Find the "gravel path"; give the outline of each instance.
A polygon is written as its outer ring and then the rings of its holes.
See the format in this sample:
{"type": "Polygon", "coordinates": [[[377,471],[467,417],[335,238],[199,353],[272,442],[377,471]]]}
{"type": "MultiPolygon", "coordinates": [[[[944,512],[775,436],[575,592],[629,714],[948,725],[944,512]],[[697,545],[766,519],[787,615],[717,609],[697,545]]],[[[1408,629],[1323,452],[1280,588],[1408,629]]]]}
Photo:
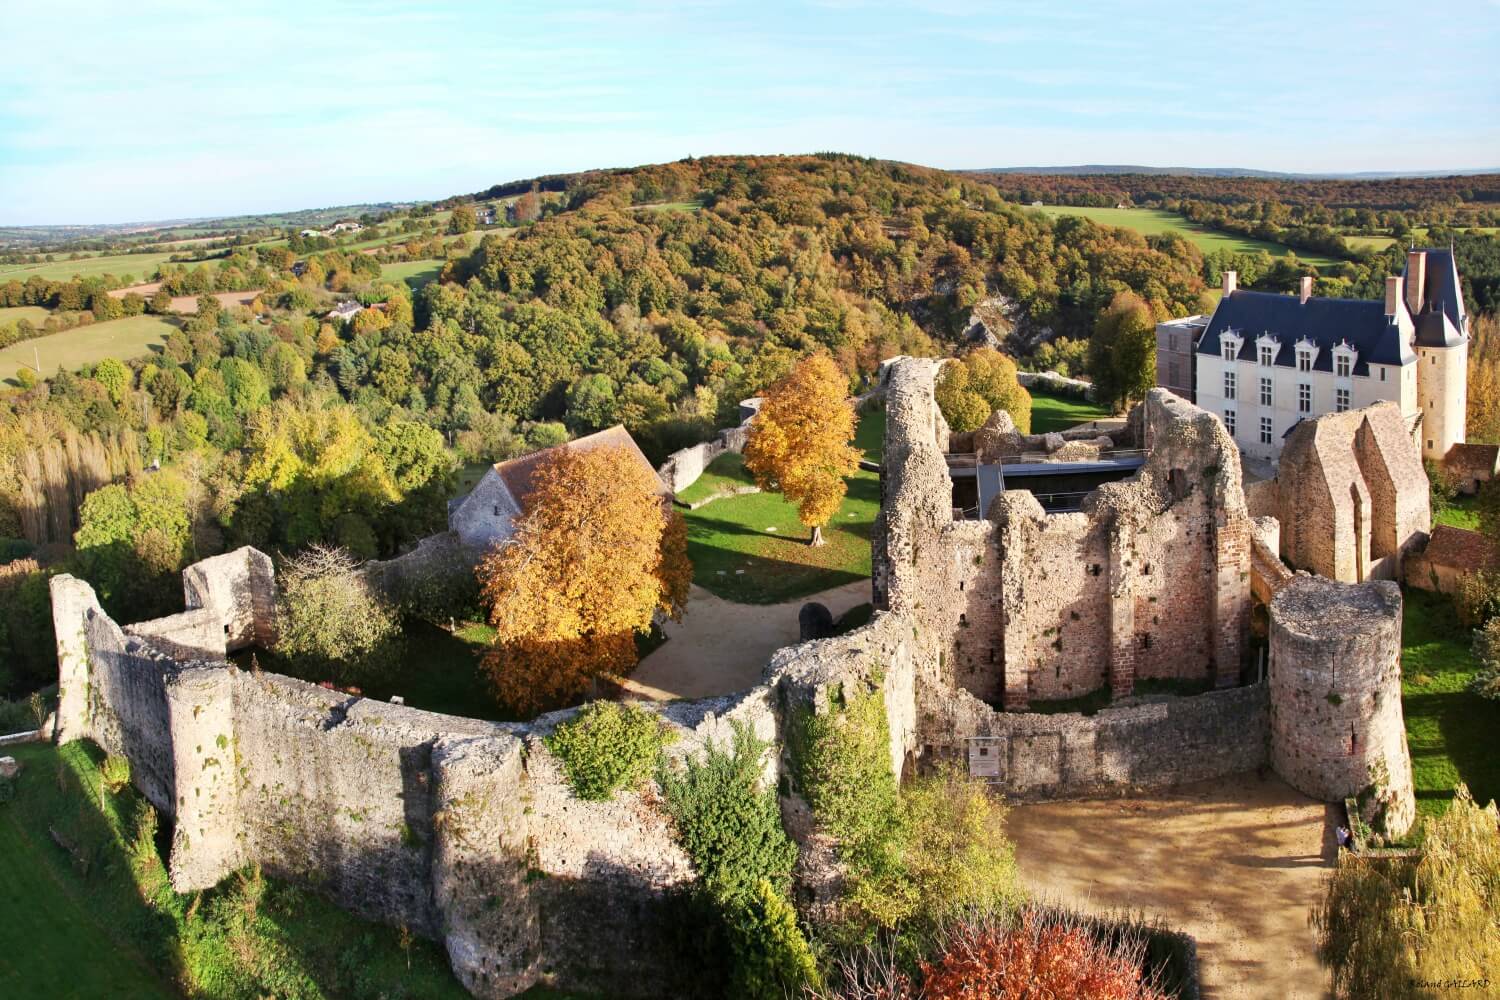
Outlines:
{"type": "Polygon", "coordinates": [[[1303,796],[1273,776],[1262,779],[1253,773],[1185,786],[1143,798],[1015,804],[1007,821],[1022,880],[1037,895],[1091,911],[1140,910],[1198,938],[1204,1000],[1260,1000],[1264,998],[1321,998],[1329,995],[1330,975],[1318,964],[1308,913],[1321,894],[1321,881],[1333,859],[1331,807],[1303,796]]]}
{"type": "Polygon", "coordinates": [[[732,693],[759,684],[762,671],[774,650],[799,641],[798,610],[812,600],[826,605],[835,619],[851,608],[871,601],[871,583],[867,578],[783,604],[763,605],[740,604],[724,600],[694,584],[683,621],[664,626],[669,640],[643,659],[624,686],[635,697],[652,700],[693,699],[732,693]]]}

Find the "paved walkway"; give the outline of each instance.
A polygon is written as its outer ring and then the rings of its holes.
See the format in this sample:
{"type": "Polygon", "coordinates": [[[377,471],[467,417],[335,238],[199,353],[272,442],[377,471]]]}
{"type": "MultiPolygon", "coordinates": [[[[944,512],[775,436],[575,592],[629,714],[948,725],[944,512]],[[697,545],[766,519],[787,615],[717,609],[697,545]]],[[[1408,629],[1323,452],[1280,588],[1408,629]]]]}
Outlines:
{"type": "Polygon", "coordinates": [[[835,620],[852,607],[871,601],[871,582],[867,578],[783,604],[763,605],[742,604],[724,600],[694,584],[682,622],[665,624],[668,640],[643,660],[623,687],[635,697],[654,700],[693,699],[732,693],[759,684],[762,671],[774,650],[797,642],[800,635],[798,613],[803,605],[814,600],[827,606],[835,620]]]}
{"type": "Polygon", "coordinates": [[[1260,1000],[1264,998],[1321,998],[1329,995],[1330,975],[1318,964],[1307,914],[1321,895],[1321,881],[1333,859],[1331,808],[1302,795],[1271,775],[1263,779],[1253,773],[1185,786],[1145,798],[1015,804],[1010,811],[1008,825],[1023,882],[1036,895],[1095,912],[1140,910],[1198,938],[1204,1000],[1260,1000]]]}

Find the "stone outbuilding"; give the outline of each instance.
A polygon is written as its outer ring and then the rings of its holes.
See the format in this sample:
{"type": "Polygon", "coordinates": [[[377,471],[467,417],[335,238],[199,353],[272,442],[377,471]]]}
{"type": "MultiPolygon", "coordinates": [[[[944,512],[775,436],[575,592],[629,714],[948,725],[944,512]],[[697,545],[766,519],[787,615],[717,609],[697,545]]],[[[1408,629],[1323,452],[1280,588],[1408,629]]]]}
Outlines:
{"type": "Polygon", "coordinates": [[[1461,580],[1472,573],[1500,569],[1500,546],[1483,533],[1441,524],[1434,528],[1426,547],[1408,558],[1405,570],[1405,582],[1410,586],[1450,594],[1455,592],[1461,580]]]}
{"type": "Polygon", "coordinates": [[[561,445],[495,464],[483,477],[471,492],[449,503],[449,528],[466,548],[481,550],[511,537],[514,519],[522,513],[526,498],[531,494],[533,476],[538,468],[560,451],[586,452],[609,447],[623,448],[649,472],[658,485],[660,496],[670,497],[669,491],[631,436],[621,424],[572,440],[561,445]]]}
{"type": "Polygon", "coordinates": [[[1493,480],[1500,472],[1500,445],[1488,444],[1459,443],[1452,446],[1444,459],[1443,468],[1455,481],[1460,492],[1470,495],[1476,494],[1481,484],[1493,480]]]}
{"type": "Polygon", "coordinates": [[[1288,434],[1274,487],[1266,490],[1265,504],[1280,521],[1282,555],[1293,567],[1345,582],[1402,578],[1402,563],[1408,553],[1424,544],[1431,525],[1429,484],[1419,454],[1397,405],[1384,401],[1362,409],[1324,415],[1298,424],[1288,434]]]}

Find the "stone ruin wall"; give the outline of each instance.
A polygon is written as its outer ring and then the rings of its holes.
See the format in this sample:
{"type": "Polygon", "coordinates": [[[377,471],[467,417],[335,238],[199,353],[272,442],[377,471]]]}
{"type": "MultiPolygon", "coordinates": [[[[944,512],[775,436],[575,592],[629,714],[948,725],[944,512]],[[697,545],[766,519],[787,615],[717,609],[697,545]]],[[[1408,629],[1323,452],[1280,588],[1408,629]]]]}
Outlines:
{"type": "Polygon", "coordinates": [[[1271,604],[1270,665],[1272,764],[1290,784],[1312,797],[1331,802],[1357,796],[1373,784],[1379,786],[1366,796],[1365,819],[1383,809],[1386,831],[1396,836],[1406,833],[1415,816],[1412,772],[1405,734],[1400,683],[1402,600],[1398,585],[1387,580],[1350,585],[1300,573],[1278,591],[1271,604]]]}
{"type": "MultiPolygon", "coordinates": [[[[950,437],[932,399],[933,363],[902,361],[886,373],[888,418],[881,519],[875,538],[876,601],[913,626],[916,687],[915,758],[967,757],[973,774],[983,753],[986,781],[1020,798],[1112,794],[1255,769],[1270,760],[1297,788],[1332,801],[1365,787],[1371,759],[1386,761],[1393,828],[1402,823],[1411,774],[1399,713],[1399,613],[1384,604],[1342,591],[1331,602],[1352,636],[1380,635],[1380,641],[1351,638],[1336,656],[1314,643],[1312,653],[1288,640],[1294,575],[1278,558],[1283,527],[1264,511],[1281,501],[1277,482],[1253,489],[1257,517],[1252,517],[1241,482],[1238,453],[1215,417],[1167,394],[1154,394],[1131,415],[1130,429],[1149,450],[1147,463],[1133,480],[1104,485],[1085,501],[1083,513],[1047,515],[1024,490],[1000,496],[983,522],[956,522],[943,513],[950,487],[942,455],[950,437]],[[1347,710],[1376,740],[1358,760],[1328,730],[1330,701],[1314,704],[1271,681],[1239,686],[1254,599],[1270,603],[1272,678],[1287,678],[1287,664],[1306,661],[1314,673],[1346,660],[1347,710]],[[1217,690],[1191,697],[1132,699],[1089,716],[1016,711],[1032,699],[1085,693],[1108,679],[1119,695],[1135,677],[1211,680],[1217,690]],[[1315,781],[1288,761],[1312,753],[1329,764],[1315,781]]],[[[1366,478],[1377,479],[1376,470],[1398,468],[1408,458],[1364,437],[1366,478]]],[[[1420,519],[1418,504],[1404,517],[1420,519]]]]}
{"type": "MultiPolygon", "coordinates": [[[[247,863],[323,893],[358,915],[443,941],[458,979],[478,997],[506,997],[538,983],[643,996],[691,996],[697,988],[693,962],[676,950],[682,893],[697,877],[655,792],[620,792],[609,803],[577,800],[543,738],[573,711],[547,715],[528,724],[498,724],[437,714],[333,691],[276,674],[244,672],[224,662],[225,636],[272,635],[268,619],[239,620],[236,609],[272,610],[270,577],[244,571],[266,557],[248,549],[188,570],[188,593],[234,596],[191,612],[220,613],[195,659],[178,659],[154,645],[156,633],[179,634],[175,627],[152,621],[123,629],[107,617],[87,583],[62,575],[52,581],[62,687],[58,739],[88,738],[132,762],[132,780],[151,803],[175,821],[169,868],[178,891],[209,887],[247,863]]],[[[736,695],[693,702],[649,703],[679,735],[667,750],[669,759],[701,754],[709,742],[726,746],[738,721],[772,744],[781,743],[789,711],[827,710],[831,692],[850,683],[882,687],[892,723],[891,757],[898,774],[914,744],[914,643],[903,621],[883,613],[852,634],[781,650],[767,671],[768,682],[736,695]]],[[[790,829],[806,841],[813,836],[806,804],[790,789],[784,803],[790,829]]],[[[767,755],[767,787],[778,786],[783,759],[767,755]]],[[[818,865],[808,863],[809,882],[817,882],[818,865]]]]}

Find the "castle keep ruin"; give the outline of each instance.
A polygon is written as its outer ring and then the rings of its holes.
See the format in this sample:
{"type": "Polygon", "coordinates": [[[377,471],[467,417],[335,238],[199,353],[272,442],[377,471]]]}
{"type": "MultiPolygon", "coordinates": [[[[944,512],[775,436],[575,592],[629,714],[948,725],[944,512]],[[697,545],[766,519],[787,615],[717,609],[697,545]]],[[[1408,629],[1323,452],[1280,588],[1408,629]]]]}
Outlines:
{"type": "MultiPolygon", "coordinates": [[[[667,751],[675,760],[727,741],[736,722],[782,749],[766,757],[766,780],[780,788],[784,822],[802,846],[799,899],[816,901],[827,887],[827,838],[815,838],[786,761],[786,735],[797,712],[825,712],[850,685],[883,693],[894,773],[944,757],[964,760],[972,776],[1013,797],[1104,795],[1230,774],[1270,763],[1297,788],[1324,799],[1366,792],[1396,834],[1410,817],[1410,770],[1401,728],[1398,676],[1400,601],[1391,584],[1333,584],[1292,575],[1276,556],[1277,521],[1249,516],[1236,452],[1216,418],[1164,392],[1154,392],[1124,426],[1078,449],[1065,437],[1012,440],[1028,463],[1109,465],[1111,451],[1135,451],[1129,478],[1103,483],[1052,514],[1001,462],[970,461],[999,468],[972,518],[956,503],[953,440],[932,396],[939,361],[899,358],[884,373],[887,420],[881,507],[874,536],[874,620],[845,635],[785,647],[772,656],[757,687],[727,697],[653,705],[680,737],[667,751]],[[1257,594],[1269,603],[1269,683],[1248,653],[1250,613],[1257,594]],[[1095,714],[1027,712],[1034,703],[1073,698],[1104,688],[1114,700],[1095,714]]],[[[694,966],[675,950],[680,895],[697,877],[656,795],[627,791],[604,803],[577,800],[542,739],[571,712],[499,725],[392,705],[230,665],[226,653],[274,637],[274,584],[268,557],[244,548],[189,567],[184,574],[186,613],[122,628],[103,611],[89,585],[65,575],[51,580],[60,674],[59,739],[88,738],[130,759],[136,787],[175,824],[169,870],[178,890],[207,887],[247,863],[322,891],[352,911],[442,941],[460,981],[478,997],[508,997],[537,983],[648,996],[694,996],[694,966]]]]}

